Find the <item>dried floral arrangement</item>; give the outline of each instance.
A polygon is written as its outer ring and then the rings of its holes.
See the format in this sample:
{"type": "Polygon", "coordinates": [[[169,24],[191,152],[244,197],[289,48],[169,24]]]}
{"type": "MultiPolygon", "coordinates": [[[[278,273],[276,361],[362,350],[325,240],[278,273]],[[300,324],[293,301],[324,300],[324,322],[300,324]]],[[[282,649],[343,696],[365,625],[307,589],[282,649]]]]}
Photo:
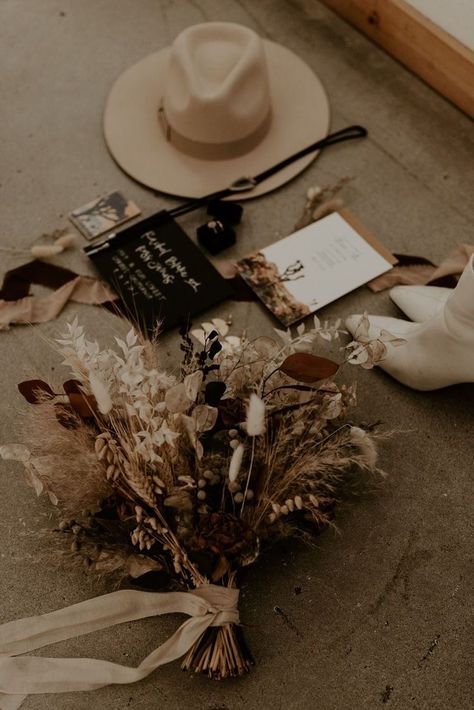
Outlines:
{"type": "MultiPolygon", "coordinates": [[[[31,408],[30,449],[2,447],[4,457],[22,459],[38,495],[45,492],[59,511],[58,531],[70,552],[83,559],[86,569],[103,574],[157,581],[172,590],[192,590],[208,584],[237,588],[239,571],[256,560],[265,546],[285,536],[312,537],[331,523],[337,503],[370,474],[379,473],[373,434],[348,422],[348,411],[355,403],[355,387],[333,381],[342,364],[312,353],[323,341],[340,341],[340,322],[322,324],[315,316],[310,329],[301,324],[295,333],[276,330],[280,343],[269,337],[248,338],[229,335],[229,325],[219,318],[195,330],[181,329],[182,360],[176,372],[165,372],[160,366],[156,343],[140,339],[133,329],[124,340],[116,338],[116,349],[101,349],[96,341],[89,340],[76,319],[56,344],[72,374],[59,394],[43,380],[29,380],[18,385],[21,393],[35,406],[31,408]]],[[[253,661],[239,625],[231,623],[207,628],[185,656],[182,667],[220,679],[245,673],[253,661]]],[[[384,355],[389,333],[376,342],[368,340],[368,320],[363,317],[356,340],[341,348],[343,362],[370,367],[384,355]]]]}

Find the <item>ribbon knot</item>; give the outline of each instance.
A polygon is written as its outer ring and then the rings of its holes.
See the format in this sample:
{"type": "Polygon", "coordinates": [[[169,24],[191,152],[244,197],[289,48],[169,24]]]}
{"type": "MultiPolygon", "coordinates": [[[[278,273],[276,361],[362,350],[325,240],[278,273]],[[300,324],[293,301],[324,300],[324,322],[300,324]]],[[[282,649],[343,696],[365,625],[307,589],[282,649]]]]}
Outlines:
{"type": "Polygon", "coordinates": [[[48,614],[12,621],[0,627],[0,710],[17,710],[27,694],[52,693],[93,690],[106,685],[132,683],[144,678],[160,666],[177,659],[186,653],[208,627],[239,623],[238,604],[239,590],[213,585],[207,585],[189,592],[154,593],[124,590],[101,596],[48,614]],[[183,613],[190,616],[168,640],[150,654],[135,668],[97,659],[77,658],[48,658],[28,656],[16,657],[47,645],[126,622],[167,613],[183,613]]]}

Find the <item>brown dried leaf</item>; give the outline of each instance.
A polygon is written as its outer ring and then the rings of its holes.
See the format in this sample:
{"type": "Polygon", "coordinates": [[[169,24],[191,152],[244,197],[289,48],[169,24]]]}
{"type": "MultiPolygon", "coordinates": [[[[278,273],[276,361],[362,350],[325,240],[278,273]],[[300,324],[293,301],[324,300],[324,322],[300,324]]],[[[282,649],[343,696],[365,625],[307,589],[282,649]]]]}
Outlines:
{"type": "Polygon", "coordinates": [[[20,392],[27,401],[32,404],[43,402],[45,399],[54,398],[55,394],[49,385],[44,381],[37,379],[25,381],[18,384],[18,388],[20,392]]]}
{"type": "Polygon", "coordinates": [[[300,382],[311,383],[331,377],[339,370],[339,364],[331,360],[313,355],[308,353],[298,352],[288,356],[279,367],[280,371],[292,378],[300,382]]]}
{"type": "Polygon", "coordinates": [[[73,409],[80,417],[91,417],[95,415],[97,411],[97,404],[93,395],[80,394],[74,393],[68,393],[68,398],[73,409]]]}
{"type": "Polygon", "coordinates": [[[81,383],[79,380],[71,379],[63,382],[63,388],[66,394],[83,394],[83,391],[81,383]]]}

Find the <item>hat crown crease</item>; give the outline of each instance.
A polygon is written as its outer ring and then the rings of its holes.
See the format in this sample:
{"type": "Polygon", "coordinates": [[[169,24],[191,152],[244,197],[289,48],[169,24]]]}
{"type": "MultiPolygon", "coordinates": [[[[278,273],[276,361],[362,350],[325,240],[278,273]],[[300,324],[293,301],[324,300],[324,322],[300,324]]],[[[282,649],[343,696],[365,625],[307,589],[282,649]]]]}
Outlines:
{"type": "Polygon", "coordinates": [[[238,141],[254,133],[266,120],[270,112],[270,100],[269,81],[263,44],[258,36],[250,29],[229,23],[210,23],[185,30],[176,40],[171,48],[164,100],[167,120],[174,131],[189,140],[204,143],[215,144],[238,141]]]}

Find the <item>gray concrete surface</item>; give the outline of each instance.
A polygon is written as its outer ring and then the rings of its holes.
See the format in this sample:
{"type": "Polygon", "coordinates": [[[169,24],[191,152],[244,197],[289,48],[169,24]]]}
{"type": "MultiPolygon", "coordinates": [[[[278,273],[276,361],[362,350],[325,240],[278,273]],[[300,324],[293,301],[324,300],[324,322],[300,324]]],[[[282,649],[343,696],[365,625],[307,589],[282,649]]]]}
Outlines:
{"type": "MultiPolygon", "coordinates": [[[[168,42],[188,24],[214,19],[238,21],[293,49],[319,73],[330,95],[333,129],[354,122],[365,124],[371,133],[367,141],[331,149],[288,186],[247,205],[236,256],[288,233],[299,214],[309,185],[328,183],[347,173],[355,178],[345,192],[347,205],[392,249],[440,260],[455,243],[472,241],[473,132],[469,119],[314,0],[31,0],[2,0],[0,7],[0,184],[0,243],[26,248],[40,234],[65,225],[68,211],[109,190],[121,189],[150,214],[170,201],[148,192],[122,174],[108,155],[101,136],[101,112],[108,89],[122,69],[168,42]]],[[[297,544],[274,548],[251,572],[243,595],[242,614],[258,665],[246,678],[221,684],[183,675],[175,663],[135,686],[106,688],[94,693],[29,697],[24,710],[82,710],[86,708],[159,710],[355,710],[385,706],[391,710],[467,710],[474,707],[472,680],[472,486],[474,385],[467,385],[427,394],[411,392],[378,372],[360,373],[360,420],[383,420],[386,429],[401,431],[381,447],[381,465],[390,475],[381,493],[365,499],[339,516],[340,535],[327,531],[310,550],[297,544]],[[286,613],[289,625],[273,612],[276,604],[286,613]]],[[[19,465],[0,468],[0,621],[52,610],[106,591],[105,584],[77,569],[58,571],[43,559],[48,543],[38,534],[48,526],[49,510],[25,484],[19,465]]],[[[29,376],[55,377],[59,363],[43,336],[53,337],[74,314],[104,341],[127,326],[98,308],[69,306],[57,322],[30,329],[21,326],[0,334],[1,372],[0,441],[20,441],[24,406],[16,392],[16,382],[29,376]]],[[[99,656],[134,664],[175,629],[178,618],[142,621],[53,648],[55,654],[99,656]]],[[[325,317],[363,310],[395,315],[387,297],[361,289],[324,310],[325,317]]],[[[270,334],[274,323],[258,304],[233,305],[235,328],[270,334]]],[[[78,251],[58,257],[56,262],[86,273],[90,267],[78,251]]],[[[22,260],[0,254],[2,272],[22,260]]],[[[163,339],[165,352],[175,348],[174,336],[163,339]]],[[[230,306],[221,306],[214,313],[227,313],[230,306]]]]}

